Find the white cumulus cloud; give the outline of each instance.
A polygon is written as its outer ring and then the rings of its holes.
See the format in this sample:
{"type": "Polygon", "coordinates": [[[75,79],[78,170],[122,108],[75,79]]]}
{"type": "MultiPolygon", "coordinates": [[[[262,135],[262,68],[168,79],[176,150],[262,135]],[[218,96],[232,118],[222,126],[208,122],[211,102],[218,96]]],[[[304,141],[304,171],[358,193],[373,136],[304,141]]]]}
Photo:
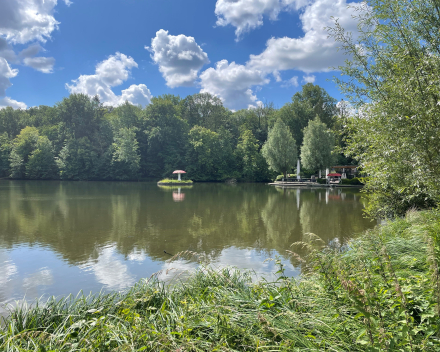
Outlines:
{"type": "Polygon", "coordinates": [[[303,76],[303,82],[308,83],[314,83],[316,78],[316,76],[312,75],[305,75],[307,76],[303,76]]]}
{"type": "Polygon", "coordinates": [[[152,52],[151,57],[158,66],[169,87],[188,86],[193,86],[199,71],[204,65],[209,63],[208,56],[196,42],[194,38],[182,34],[175,36],[169,34],[168,31],[161,29],[156,33],[156,37],[151,40],[151,47],[145,47],[152,52]]]}
{"type": "Polygon", "coordinates": [[[282,38],[272,38],[267,41],[265,50],[260,55],[251,55],[247,66],[267,72],[271,72],[275,70],[288,70],[293,69],[303,71],[307,73],[314,72],[322,72],[329,71],[333,67],[343,64],[345,58],[342,52],[338,52],[337,48],[338,44],[333,39],[329,38],[325,27],[329,27],[335,25],[331,17],[338,18],[340,23],[346,30],[351,31],[356,37],[357,33],[357,21],[351,17],[355,14],[354,8],[348,7],[347,0],[317,0],[306,6],[300,17],[302,24],[302,28],[305,33],[303,37],[297,38],[284,37],[282,38]]]}
{"type": "Polygon", "coordinates": [[[250,87],[267,84],[270,81],[264,77],[261,71],[255,69],[251,69],[243,65],[236,64],[235,62],[228,63],[227,59],[216,63],[216,67],[205,70],[200,76],[202,89],[201,92],[203,93],[207,92],[217,96],[221,99],[225,106],[233,110],[248,108],[258,103],[257,98],[250,87]]]}
{"type": "Polygon", "coordinates": [[[298,76],[293,76],[293,77],[286,81],[285,82],[283,85],[280,85],[284,88],[287,88],[292,86],[297,87],[299,86],[298,80],[298,76]]]}
{"type": "Polygon", "coordinates": [[[280,12],[299,8],[307,4],[308,0],[217,0],[215,9],[215,13],[217,17],[216,25],[221,26],[233,25],[236,29],[235,33],[238,41],[242,36],[243,34],[260,26],[263,25],[263,17],[266,16],[272,20],[276,20],[280,12]]]}
{"type": "Polygon", "coordinates": [[[13,85],[12,84],[9,79],[14,77],[18,74],[18,70],[16,69],[11,69],[11,68],[5,58],[0,58],[0,97],[5,96],[6,92],[6,89],[13,85]]]}
{"type": "Polygon", "coordinates": [[[37,43],[38,44],[33,44],[22,50],[19,54],[20,57],[27,58],[32,57],[38,54],[39,52],[44,51],[44,50],[41,45],[37,43]]]}
{"type": "Polygon", "coordinates": [[[134,59],[121,53],[117,52],[116,54],[101,62],[96,67],[95,74],[91,75],[82,75],[77,79],[72,81],[73,85],[65,84],[70,93],[83,93],[92,96],[98,95],[101,101],[105,105],[109,105],[116,106],[122,104],[127,100],[133,104],[147,105],[150,103],[152,96],[149,90],[144,84],[136,85],[132,85],[128,88],[122,91],[120,96],[115,95],[111,88],[120,85],[128,79],[131,75],[131,69],[138,66],[134,59]]]}
{"type": "Polygon", "coordinates": [[[12,84],[9,79],[15,77],[18,73],[18,69],[12,69],[9,65],[5,58],[0,57],[0,109],[4,108],[8,106],[11,106],[15,108],[21,108],[26,109],[26,104],[17,101],[5,96],[6,92],[6,89],[13,85],[12,84]]]}
{"type": "Polygon", "coordinates": [[[34,57],[32,58],[25,58],[23,61],[25,65],[33,68],[41,72],[46,73],[52,73],[53,71],[53,67],[55,63],[55,59],[52,57],[34,57]]]}
{"type": "Polygon", "coordinates": [[[17,56],[15,53],[4,38],[0,37],[0,57],[1,57],[7,60],[8,62],[15,63],[17,62],[17,56]]]}
{"type": "Polygon", "coordinates": [[[11,107],[15,109],[26,109],[27,107],[27,105],[25,103],[17,101],[8,97],[3,97],[5,98],[0,98],[0,109],[6,108],[7,107],[11,107]]]}
{"type": "Polygon", "coordinates": [[[23,44],[33,40],[37,40],[44,42],[50,38],[52,32],[58,28],[59,23],[54,16],[54,9],[57,4],[57,0],[0,0],[0,35],[4,35],[8,41],[15,43],[19,43],[23,44]]]}

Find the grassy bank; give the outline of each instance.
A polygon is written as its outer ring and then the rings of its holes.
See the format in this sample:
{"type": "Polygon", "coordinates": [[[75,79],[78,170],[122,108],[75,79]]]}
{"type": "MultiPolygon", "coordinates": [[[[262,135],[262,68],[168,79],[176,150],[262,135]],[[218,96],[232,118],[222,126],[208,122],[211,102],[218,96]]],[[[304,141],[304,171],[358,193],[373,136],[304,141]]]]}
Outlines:
{"type": "Polygon", "coordinates": [[[139,283],[128,292],[74,299],[52,300],[43,305],[13,311],[0,334],[0,351],[258,351],[440,351],[439,329],[440,285],[438,264],[440,236],[440,212],[410,212],[405,219],[400,219],[370,231],[341,248],[322,248],[320,241],[311,234],[308,241],[296,245],[307,247],[310,254],[302,264],[304,275],[300,281],[285,277],[281,265],[277,281],[252,283],[250,274],[230,269],[219,271],[201,268],[184,283],[167,288],[153,278],[139,283]]]}

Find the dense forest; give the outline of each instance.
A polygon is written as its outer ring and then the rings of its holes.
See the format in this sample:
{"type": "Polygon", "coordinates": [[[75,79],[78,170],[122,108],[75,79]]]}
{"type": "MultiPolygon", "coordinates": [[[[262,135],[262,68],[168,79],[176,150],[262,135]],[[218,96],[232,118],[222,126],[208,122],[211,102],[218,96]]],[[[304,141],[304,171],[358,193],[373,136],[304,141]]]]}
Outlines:
{"type": "MultiPolygon", "coordinates": [[[[26,110],[7,108],[0,111],[0,178],[83,180],[155,180],[170,176],[174,169],[185,169],[189,178],[198,181],[221,181],[232,178],[242,181],[260,182],[272,179],[276,174],[270,170],[261,150],[268,137],[268,132],[277,120],[282,120],[289,129],[295,141],[299,153],[303,140],[303,132],[309,122],[317,118],[337,134],[342,126],[335,100],[321,87],[308,83],[292,97],[292,101],[277,109],[270,102],[253,109],[231,111],[224,107],[220,99],[207,93],[191,95],[183,99],[178,96],[166,95],[153,98],[151,104],[144,108],[126,103],[118,107],[111,107],[101,104],[98,97],[91,97],[81,94],[71,94],[53,107],[45,106],[33,107],[26,110]]],[[[335,162],[348,162],[340,156],[335,162]]]]}

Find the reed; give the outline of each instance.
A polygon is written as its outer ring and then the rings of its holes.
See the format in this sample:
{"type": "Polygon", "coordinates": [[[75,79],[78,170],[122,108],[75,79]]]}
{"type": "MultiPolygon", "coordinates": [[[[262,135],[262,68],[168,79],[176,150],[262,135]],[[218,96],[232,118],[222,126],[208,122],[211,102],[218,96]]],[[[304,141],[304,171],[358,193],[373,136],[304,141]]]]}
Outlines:
{"type": "Polygon", "coordinates": [[[303,276],[298,280],[286,277],[280,260],[276,281],[253,281],[252,273],[231,268],[215,270],[203,265],[183,281],[166,286],[154,276],[138,283],[127,292],[51,299],[30,305],[25,304],[11,310],[0,331],[0,351],[186,351],[440,351],[439,326],[439,273],[440,215],[438,211],[421,212],[411,212],[404,218],[393,221],[369,231],[340,247],[323,247],[316,236],[310,235],[308,243],[299,243],[309,249],[307,258],[296,257],[303,267],[303,276]]]}

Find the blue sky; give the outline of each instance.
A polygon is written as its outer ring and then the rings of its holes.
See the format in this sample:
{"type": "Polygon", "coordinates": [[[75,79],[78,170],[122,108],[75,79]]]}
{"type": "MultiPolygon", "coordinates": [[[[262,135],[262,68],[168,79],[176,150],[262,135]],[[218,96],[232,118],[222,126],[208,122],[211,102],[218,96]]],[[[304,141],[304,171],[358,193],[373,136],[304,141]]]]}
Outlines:
{"type": "Polygon", "coordinates": [[[260,102],[273,102],[279,107],[290,100],[305,82],[313,82],[323,87],[337,100],[342,97],[330,78],[339,72],[330,71],[328,67],[342,64],[345,58],[332,40],[328,38],[324,27],[332,25],[331,16],[337,17],[346,29],[354,31],[357,25],[351,17],[353,11],[345,0],[108,0],[0,0],[0,106],[25,107],[56,104],[72,92],[99,95],[105,105],[117,105],[127,100],[135,104],[147,105],[153,95],[174,94],[184,97],[202,91],[220,96],[226,107],[234,110],[255,106],[260,102]]]}

